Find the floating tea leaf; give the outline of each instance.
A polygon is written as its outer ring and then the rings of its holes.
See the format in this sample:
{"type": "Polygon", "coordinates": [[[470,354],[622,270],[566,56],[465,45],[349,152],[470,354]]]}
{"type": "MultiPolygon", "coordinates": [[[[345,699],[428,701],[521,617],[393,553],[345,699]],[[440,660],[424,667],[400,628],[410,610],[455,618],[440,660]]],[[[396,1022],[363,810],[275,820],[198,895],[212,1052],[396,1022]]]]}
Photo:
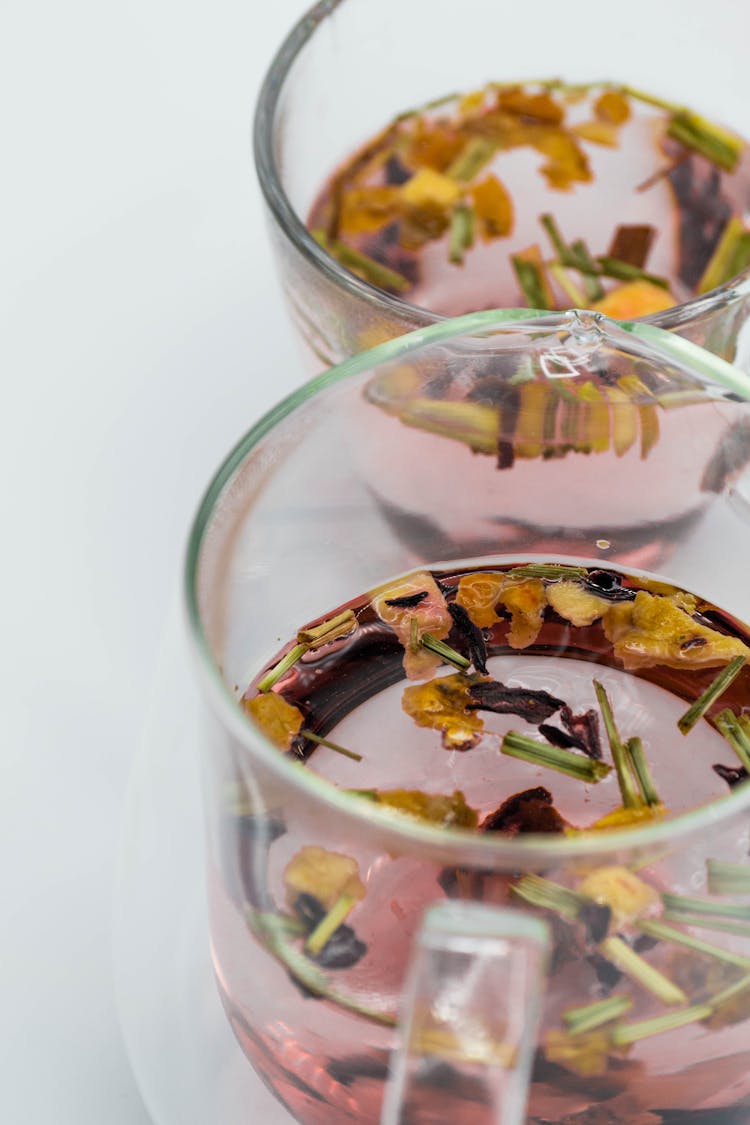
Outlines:
{"type": "Polygon", "coordinates": [[[405,688],[402,699],[402,706],[405,712],[411,716],[419,726],[431,727],[442,731],[444,748],[454,750],[467,750],[475,745],[484,726],[483,722],[469,706],[472,702],[468,690],[476,678],[457,674],[433,680],[425,684],[415,685],[405,688]]]}
{"type": "Polygon", "coordinates": [[[487,649],[482,631],[474,624],[465,608],[456,602],[447,605],[456,629],[467,643],[472,662],[479,673],[487,674],[487,649]]]}
{"type": "Polygon", "coordinates": [[[563,706],[564,702],[546,691],[516,687],[509,687],[495,680],[484,680],[470,685],[468,691],[470,698],[468,707],[473,710],[485,710],[501,714],[511,714],[516,715],[535,725],[543,722],[563,706]]]}
{"type": "Polygon", "coordinates": [[[514,212],[512,200],[506,188],[494,174],[490,174],[483,180],[471,188],[471,195],[480,236],[484,242],[507,236],[513,232],[514,212]]]}
{"type": "Polygon", "coordinates": [[[616,229],[607,253],[608,258],[629,264],[640,269],[644,267],[649,255],[656,233],[656,228],[647,224],[622,224],[616,229]]]}
{"type": "Polygon", "coordinates": [[[287,702],[281,695],[273,692],[259,694],[248,700],[243,700],[243,708],[251,716],[267,737],[282,749],[288,749],[293,739],[302,726],[303,716],[300,710],[287,702]]]}
{"type": "Polygon", "coordinates": [[[511,836],[528,833],[563,833],[567,824],[554,807],[552,795],[546,788],[536,787],[513,795],[505,800],[498,809],[487,815],[480,825],[481,832],[499,832],[511,836]]]}

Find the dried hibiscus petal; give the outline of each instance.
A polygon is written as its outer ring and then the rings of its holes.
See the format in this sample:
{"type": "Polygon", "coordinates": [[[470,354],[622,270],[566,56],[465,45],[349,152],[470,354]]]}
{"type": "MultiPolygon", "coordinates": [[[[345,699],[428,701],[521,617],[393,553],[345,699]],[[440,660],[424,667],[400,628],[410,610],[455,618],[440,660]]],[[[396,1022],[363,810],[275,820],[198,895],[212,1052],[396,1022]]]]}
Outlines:
{"type": "Polygon", "coordinates": [[[480,825],[480,830],[487,832],[501,832],[508,835],[531,833],[563,833],[566,827],[566,822],[554,807],[552,795],[545,787],[536,787],[513,795],[505,800],[498,809],[488,815],[480,825]]]}
{"type": "Polygon", "coordinates": [[[485,710],[501,714],[514,714],[535,725],[543,722],[566,704],[543,690],[508,687],[496,680],[489,680],[469,685],[471,701],[467,704],[470,710],[485,710]]]}
{"type": "Polygon", "coordinates": [[[325,969],[340,969],[349,968],[356,964],[367,953],[367,945],[357,937],[353,929],[345,924],[341,924],[327,940],[320,952],[311,956],[312,960],[325,969]]]}
{"type": "Polygon", "coordinates": [[[413,608],[429,596],[426,590],[416,591],[416,593],[388,599],[386,599],[384,604],[390,607],[403,608],[413,608]]]}
{"type": "MultiPolygon", "coordinates": [[[[342,922],[327,939],[321,950],[317,954],[311,955],[311,959],[325,969],[339,969],[351,967],[361,959],[367,951],[367,945],[358,938],[352,928],[342,922]]],[[[303,891],[295,900],[292,907],[296,916],[303,924],[307,933],[312,933],[325,917],[326,911],[322,903],[312,894],[303,891]]]]}
{"type": "Polygon", "coordinates": [[[742,766],[735,768],[725,766],[721,764],[715,764],[711,767],[717,775],[729,785],[730,789],[748,779],[749,775],[746,769],[742,766]]]}
{"type": "Polygon", "coordinates": [[[482,631],[474,624],[465,608],[457,603],[450,603],[447,607],[456,628],[467,643],[471,660],[477,670],[483,674],[487,674],[487,649],[482,631]]]}
{"type": "Polygon", "coordinates": [[[577,740],[578,747],[591,758],[598,760],[602,759],[602,753],[599,730],[599,722],[598,713],[592,708],[579,715],[573,714],[571,709],[566,705],[561,710],[560,715],[563,725],[568,733],[577,740]]]}

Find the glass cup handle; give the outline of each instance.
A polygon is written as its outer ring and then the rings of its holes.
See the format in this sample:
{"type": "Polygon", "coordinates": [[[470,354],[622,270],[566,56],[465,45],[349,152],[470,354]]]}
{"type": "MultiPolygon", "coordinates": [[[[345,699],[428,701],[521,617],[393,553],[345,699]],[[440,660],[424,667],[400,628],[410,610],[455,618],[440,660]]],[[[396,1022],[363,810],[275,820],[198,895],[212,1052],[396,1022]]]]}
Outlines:
{"type": "Polygon", "coordinates": [[[529,1080],[535,1048],[550,944],[548,928],[542,921],[522,912],[474,902],[446,902],[427,910],[414,946],[401,1004],[398,1044],[393,1052],[380,1125],[460,1120],[461,1106],[471,1102],[471,1121],[483,1125],[523,1125],[529,1080]]]}

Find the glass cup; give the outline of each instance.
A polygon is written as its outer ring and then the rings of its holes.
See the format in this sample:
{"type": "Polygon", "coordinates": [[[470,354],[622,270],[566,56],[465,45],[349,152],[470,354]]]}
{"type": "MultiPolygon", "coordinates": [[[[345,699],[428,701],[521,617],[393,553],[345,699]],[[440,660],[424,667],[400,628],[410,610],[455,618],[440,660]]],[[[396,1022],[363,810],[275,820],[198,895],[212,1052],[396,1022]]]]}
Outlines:
{"type": "Polygon", "coordinates": [[[392,340],[308,382],[258,423],[227,458],[202,500],[188,548],[187,593],[191,643],[207,708],[202,736],[212,952],[219,990],[234,1031],[251,1064],[301,1122],[519,1122],[747,1125],[750,1115],[750,787],[742,783],[750,677],[730,632],[750,617],[747,581],[748,505],[740,472],[750,456],[750,379],[677,335],[579,313],[539,317],[486,311],[392,340]],[[403,658],[424,660],[406,691],[429,690],[434,675],[482,692],[482,646],[492,681],[563,700],[578,741],[557,746],[552,769],[527,750],[541,744],[533,719],[489,713],[483,735],[466,697],[440,731],[429,727],[430,696],[418,725],[402,710],[403,658]],[[688,705],[708,689],[731,655],[733,672],[686,736],[674,725],[688,705]],[[494,589],[476,626],[479,602],[464,599],[474,632],[456,607],[459,574],[477,574],[494,589]],[[381,473],[408,492],[408,520],[383,512],[381,473]],[[438,606],[453,604],[452,630],[429,635],[419,605],[438,606]],[[586,737],[610,705],[617,730],[601,733],[603,760],[586,737]],[[636,623],[636,608],[672,622],[661,631],[636,623]],[[416,594],[395,593],[398,577],[416,567],[416,594]],[[381,589],[378,613],[361,594],[381,589]]]}
{"type": "MultiPolygon", "coordinates": [[[[270,232],[283,290],[313,371],[382,341],[450,315],[515,303],[507,294],[476,292],[456,308],[445,296],[424,306],[379,288],[342,265],[313,238],[304,225],[322,186],[341,163],[398,114],[452,91],[470,91],[489,81],[528,81],[559,76],[579,84],[603,79],[630,84],[679,105],[685,105],[750,138],[750,111],[746,91],[746,14],[742,5],[729,0],[677,13],[672,6],[636,0],[614,31],[595,0],[576,0],[572,5],[540,0],[531,19],[525,7],[468,0],[449,15],[434,5],[386,0],[324,0],[309,11],[290,32],[269,69],[257,106],[254,143],[256,165],[267,208],[270,232]]],[[[750,274],[746,268],[736,277],[701,296],[645,317],[648,322],[679,333],[746,369],[750,360],[739,339],[750,309],[750,274]]],[[[711,176],[702,187],[691,157],[680,164],[683,190],[701,195],[692,201],[686,237],[717,221],[721,194],[711,176]]],[[[599,203],[596,192],[602,174],[594,184],[577,184],[573,192],[557,192],[550,206],[584,208],[584,233],[618,196],[619,180],[603,186],[599,203]]],[[[736,186],[727,190],[740,214],[750,209],[750,162],[744,157],[736,186]]],[[[597,236],[602,254],[617,222],[639,220],[615,213],[597,236]]],[[[521,185],[513,196],[517,220],[532,203],[521,185]]],[[[446,265],[447,294],[457,285],[458,267],[446,265]]],[[[547,245],[542,228],[528,239],[547,245]]],[[[674,213],[662,215],[661,226],[673,225],[674,213]]],[[[608,151],[591,145],[594,162],[608,151]]]]}

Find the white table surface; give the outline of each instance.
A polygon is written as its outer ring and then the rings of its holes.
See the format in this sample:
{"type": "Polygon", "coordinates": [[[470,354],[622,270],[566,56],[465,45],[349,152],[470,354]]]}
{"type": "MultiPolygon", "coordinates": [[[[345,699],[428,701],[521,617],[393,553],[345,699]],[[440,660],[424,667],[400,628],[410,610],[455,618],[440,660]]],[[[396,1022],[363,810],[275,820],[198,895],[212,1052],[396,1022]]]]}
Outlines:
{"type": "Polygon", "coordinates": [[[250,151],[251,109],[263,72],[283,34],[304,8],[302,0],[213,0],[137,0],[121,5],[93,0],[11,0],[4,8],[0,38],[2,293],[0,442],[3,588],[0,685],[0,1122],[14,1125],[141,1125],[149,1121],[128,1064],[116,1016],[111,967],[112,881],[125,788],[147,703],[165,618],[179,573],[183,543],[198,495],[222,456],[257,415],[300,380],[301,369],[271,264],[250,151]]]}

